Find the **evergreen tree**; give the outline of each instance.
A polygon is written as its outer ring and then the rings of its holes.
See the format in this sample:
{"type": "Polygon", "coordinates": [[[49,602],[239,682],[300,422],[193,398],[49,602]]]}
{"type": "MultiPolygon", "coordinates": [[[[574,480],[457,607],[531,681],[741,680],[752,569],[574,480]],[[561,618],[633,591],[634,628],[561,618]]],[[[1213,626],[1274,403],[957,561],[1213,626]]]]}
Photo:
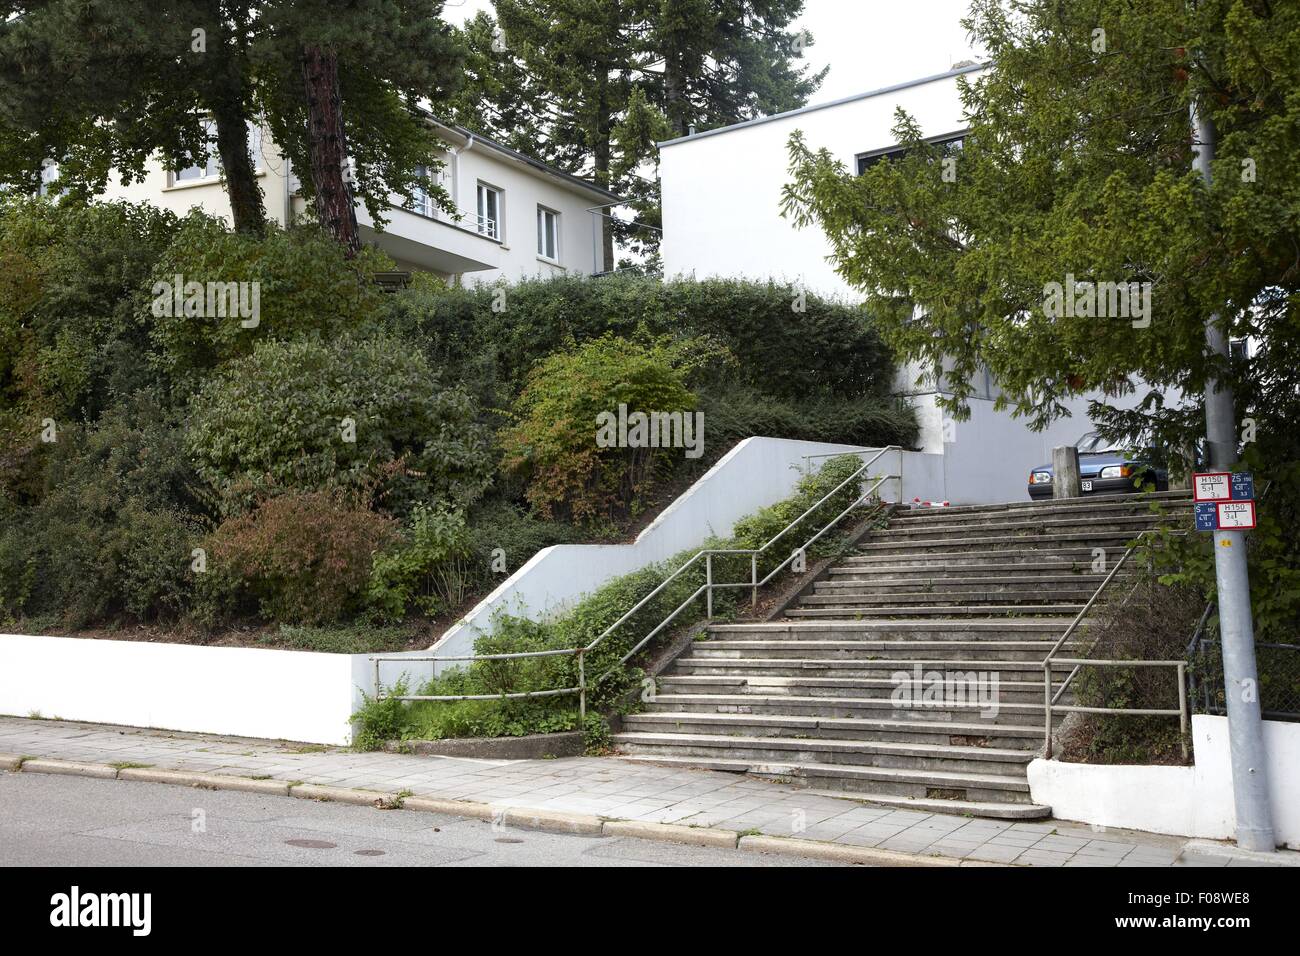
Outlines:
{"type": "MultiPolygon", "coordinates": [[[[659,224],[658,179],[646,175],[645,164],[655,161],[655,140],[683,134],[690,127],[711,128],[802,105],[819,85],[826,72],[812,74],[794,65],[811,39],[788,29],[803,8],[800,0],[506,0],[494,0],[499,25],[482,13],[466,25],[471,67],[463,93],[455,102],[456,119],[628,197],[637,213],[636,226],[659,224]]],[[[605,218],[604,267],[613,268],[613,238],[629,239],[637,230],[605,218]]],[[[658,242],[643,241],[644,250],[652,253],[658,242]]]]}
{"type": "Polygon", "coordinates": [[[47,1],[0,3],[0,182],[32,191],[39,186],[43,164],[56,163],[59,175],[55,188],[82,199],[103,191],[113,168],[127,184],[143,178],[146,160],[157,153],[172,170],[205,163],[214,151],[221,158],[236,229],[260,233],[266,220],[250,154],[248,131],[252,96],[247,59],[254,26],[253,3],[240,0],[181,0],[161,6],[147,0],[47,1]]]}
{"type": "Polygon", "coordinates": [[[1148,396],[1145,420],[1192,428],[1207,378],[1231,380],[1242,411],[1265,391],[1297,405],[1300,277],[1300,103],[1294,92],[1300,69],[1300,7],[1261,0],[1148,0],[1099,0],[1088,5],[1026,0],[1012,13],[998,0],[976,0],[966,25],[990,57],[989,68],[961,86],[970,129],[959,149],[927,146],[914,119],[900,113],[894,135],[908,152],[858,175],[795,137],[785,211],[799,224],[820,223],[832,244],[838,272],[867,296],[869,306],[900,357],[937,369],[948,363],[952,411],[962,414],[976,370],[985,363],[997,377],[1008,403],[1040,427],[1065,413],[1064,400],[1094,389],[1130,391],[1136,379],[1195,398],[1190,414],[1167,414],[1158,392],[1148,396]],[[1151,283],[1149,322],[1045,309],[1052,283],[1064,286],[1071,276],[1077,282],[1151,283]],[[1204,104],[1220,134],[1211,190],[1192,168],[1194,145],[1188,111],[1194,99],[1204,104]],[[1255,360],[1228,368],[1205,348],[1204,321],[1219,314],[1226,335],[1255,343],[1255,360]]]}

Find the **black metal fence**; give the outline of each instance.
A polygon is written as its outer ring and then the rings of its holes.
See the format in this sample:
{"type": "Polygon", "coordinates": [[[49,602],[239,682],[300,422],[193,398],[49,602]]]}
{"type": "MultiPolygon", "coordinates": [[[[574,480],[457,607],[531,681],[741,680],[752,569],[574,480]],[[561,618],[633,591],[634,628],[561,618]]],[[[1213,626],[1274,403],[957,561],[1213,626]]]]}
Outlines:
{"type": "MultiPolygon", "coordinates": [[[[1256,651],[1260,706],[1263,716],[1268,719],[1300,721],[1300,644],[1256,643],[1256,651]]],[[[1192,705],[1196,712],[1217,715],[1226,714],[1225,691],[1221,642],[1217,634],[1210,632],[1196,643],[1189,670],[1192,705]]]]}

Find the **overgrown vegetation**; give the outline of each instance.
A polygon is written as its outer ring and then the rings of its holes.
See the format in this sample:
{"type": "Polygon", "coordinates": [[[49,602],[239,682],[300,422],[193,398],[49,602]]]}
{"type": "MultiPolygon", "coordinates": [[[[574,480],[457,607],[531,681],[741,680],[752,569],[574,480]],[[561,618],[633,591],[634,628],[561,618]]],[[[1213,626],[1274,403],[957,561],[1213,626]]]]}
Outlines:
{"type": "Polygon", "coordinates": [[[349,259],[340,245],[314,227],[231,234],[220,220],[197,212],[181,217],[146,206],[4,197],[0,202],[0,618],[34,628],[131,633],[142,625],[202,636],[234,629],[276,646],[298,646],[287,634],[312,634],[309,644],[375,650],[393,647],[391,627],[449,617],[549,544],[616,539],[741,438],[754,434],[885,444],[910,441],[916,423],[890,399],[893,364],[861,310],[825,301],[774,284],[573,278],[464,289],[424,275],[399,294],[379,292],[373,273],[393,265],[373,250],[349,259]],[[603,448],[596,441],[596,416],[624,404],[642,412],[705,412],[702,455],[688,459],[681,449],[603,448]],[[180,283],[258,283],[256,316],[157,306],[180,283]],[[309,626],[311,631],[267,631],[267,625],[309,626]]]}
{"type": "MultiPolygon", "coordinates": [[[[1146,568],[1130,593],[1102,609],[1082,634],[1084,640],[1094,642],[1086,656],[1097,659],[1174,661],[1187,659],[1187,646],[1204,609],[1204,600],[1198,590],[1183,586],[1164,586],[1146,568]]],[[[1179,717],[1118,714],[1075,714],[1062,743],[1062,759],[1077,762],[1153,764],[1184,763],[1183,744],[1190,753],[1191,741],[1181,739],[1179,717]]],[[[1178,678],[1175,667],[1083,666],[1072,684],[1077,705],[1093,707],[1179,710],[1178,678]]]]}

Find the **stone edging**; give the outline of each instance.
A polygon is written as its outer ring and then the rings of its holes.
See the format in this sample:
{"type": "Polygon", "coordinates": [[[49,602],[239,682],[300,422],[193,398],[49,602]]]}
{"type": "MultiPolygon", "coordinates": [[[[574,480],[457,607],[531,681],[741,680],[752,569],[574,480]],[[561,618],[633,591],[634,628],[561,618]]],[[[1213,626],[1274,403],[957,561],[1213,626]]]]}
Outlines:
{"type": "Polygon", "coordinates": [[[611,819],[589,814],[413,796],[389,792],[335,787],[298,782],[146,767],[87,763],[0,753],[0,771],[58,774],[248,792],[407,811],[439,813],[522,828],[574,834],[626,837],[699,846],[777,853],[834,862],[889,866],[958,867],[1003,865],[937,856],[923,856],[889,850],[850,846],[821,841],[750,834],[710,827],[611,819]]]}

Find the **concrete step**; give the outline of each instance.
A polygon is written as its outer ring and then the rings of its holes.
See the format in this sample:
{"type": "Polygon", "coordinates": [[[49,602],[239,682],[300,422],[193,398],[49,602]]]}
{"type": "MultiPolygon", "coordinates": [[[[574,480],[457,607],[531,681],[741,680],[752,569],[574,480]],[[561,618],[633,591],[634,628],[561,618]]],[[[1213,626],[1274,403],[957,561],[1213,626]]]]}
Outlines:
{"type": "MultiPolygon", "coordinates": [[[[1105,579],[1105,574],[1086,573],[1052,573],[1008,575],[964,575],[956,574],[932,575],[923,569],[887,575],[858,572],[852,576],[839,576],[817,581],[814,585],[814,593],[821,594],[856,593],[887,593],[915,591],[931,591],[949,593],[1032,590],[1044,587],[1057,586],[1094,592],[1105,579]]],[[[1116,576],[1115,581],[1133,578],[1126,567],[1116,576]]]]}
{"type": "MultiPolygon", "coordinates": [[[[1032,661],[1040,665],[1054,645],[1055,641],[969,640],[895,641],[847,640],[747,640],[731,641],[711,640],[695,644],[691,654],[698,658],[734,659],[790,658],[851,660],[861,664],[871,661],[900,660],[957,660],[979,662],[1000,661],[1032,661]]],[[[1085,648],[1081,642],[1072,640],[1062,646],[1060,656],[1075,656],[1085,648]]]]}
{"type": "Polygon", "coordinates": [[[1031,723],[1043,719],[1044,705],[1041,699],[1036,702],[1012,702],[967,700],[964,691],[958,693],[958,699],[906,702],[892,700],[889,694],[873,697],[803,697],[791,695],[753,694],[686,694],[658,693],[646,707],[650,711],[808,716],[822,718],[874,717],[881,719],[960,721],[971,723],[1031,723]]]}
{"type": "Polygon", "coordinates": [[[800,600],[800,606],[833,607],[856,610],[865,607],[896,606],[913,604],[933,606],[942,605],[961,605],[965,608],[974,608],[985,604],[1002,605],[1041,605],[1045,603],[1083,604],[1094,595],[1096,588],[1072,588],[1033,586],[984,588],[962,590],[939,588],[915,591],[888,589],[842,588],[805,595],[800,600]]]}
{"type": "Polygon", "coordinates": [[[903,797],[877,794],[866,797],[858,797],[842,792],[810,789],[810,793],[848,800],[867,806],[879,806],[926,814],[934,813],[972,817],[1017,820],[1032,820],[1050,818],[1052,811],[1050,806],[1027,804],[1015,804],[903,797]]]}
{"type": "MultiPolygon", "coordinates": [[[[1093,545],[1070,548],[975,548],[959,551],[934,551],[927,549],[904,550],[899,553],[867,553],[850,555],[843,558],[831,569],[831,573],[847,573],[885,569],[897,571],[920,568],[959,570],[963,573],[975,573],[970,569],[1018,569],[1016,573],[1023,573],[1027,567],[1090,567],[1097,556],[1093,545]]],[[[1107,559],[1117,561],[1126,548],[1122,545],[1104,548],[1107,559]]]]}
{"type": "Polygon", "coordinates": [[[857,792],[921,798],[966,800],[978,802],[1030,804],[1028,783],[1019,779],[994,775],[905,770],[886,768],[841,766],[813,763],[802,764],[643,754],[624,758],[653,764],[681,766],[745,773],[766,778],[857,792]]]}
{"type": "Polygon", "coordinates": [[[847,620],[872,617],[907,618],[922,616],[948,617],[956,615],[1040,615],[1053,616],[1076,615],[1083,610],[1086,600],[1071,604],[1010,604],[1006,603],[970,605],[953,604],[883,605],[877,606],[865,605],[848,607],[844,605],[826,607],[804,606],[789,609],[784,613],[791,618],[829,618],[847,620]]]}
{"type": "MultiPolygon", "coordinates": [[[[946,554],[976,551],[1004,553],[1029,548],[1044,551],[1055,552],[1061,549],[1091,549],[1095,547],[1118,548],[1120,554],[1137,535],[1123,531],[1102,530],[1096,531],[1072,530],[1068,531],[1044,533],[972,535],[951,534],[931,537],[893,537],[883,534],[869,538],[855,547],[859,555],[888,555],[897,556],[919,553],[939,553],[946,554]]],[[[1039,557],[1057,557],[1056,554],[1040,554],[1039,557]]]]}
{"type": "Polygon", "coordinates": [[[1058,518],[1039,517],[916,523],[891,522],[886,528],[872,533],[865,541],[906,540],[932,537],[981,536],[1004,534],[1019,538],[1029,534],[1074,532],[1083,533],[1099,532],[1135,535],[1140,532],[1158,526],[1190,526],[1190,511],[1181,511],[1169,516],[1149,515],[1116,515],[1101,517],[1080,517],[1058,518]]]}
{"type": "MultiPolygon", "coordinates": [[[[988,669],[990,661],[957,659],[929,660],[890,659],[886,660],[781,658],[717,658],[686,656],[675,662],[672,674],[661,679],[666,680],[674,676],[697,676],[705,678],[813,678],[830,677],[848,680],[890,680],[901,671],[914,672],[918,667],[924,672],[936,670],[970,671],[988,669]]],[[[1042,671],[1041,659],[1017,661],[998,659],[996,665],[1002,680],[1041,685],[1042,671]]],[[[1067,675],[1071,667],[1063,664],[1053,664],[1053,676],[1067,675]]]]}
{"type": "Polygon", "coordinates": [[[1009,639],[1055,640],[1070,626],[1074,617],[941,617],[930,616],[917,618],[852,620],[836,619],[801,621],[792,620],[709,626],[706,641],[729,640],[959,640],[1009,639]]]}
{"type": "Polygon", "coordinates": [[[1166,497],[1150,501],[1140,497],[1135,499],[1103,501],[1101,497],[1092,497],[1043,503],[1023,502],[1012,504],[921,509],[899,509],[891,515],[890,524],[920,525],[935,522],[1018,520],[1033,518],[1097,517],[1185,513],[1192,510],[1193,502],[1190,496],[1166,497]],[[1159,507],[1159,511],[1152,511],[1153,506],[1159,507]]]}
{"type": "MultiPolygon", "coordinates": [[[[675,694],[734,694],[787,695],[803,697],[863,697],[890,696],[903,687],[920,682],[922,686],[941,680],[977,681],[983,683],[985,692],[1004,702],[1042,702],[1044,694],[1041,673],[1036,681],[1007,679],[1000,670],[992,671],[986,666],[961,670],[949,667],[920,669],[919,673],[913,669],[898,668],[888,677],[871,678],[836,676],[832,677],[701,674],[678,674],[659,678],[659,692],[675,694]]],[[[1067,690],[1066,697],[1072,697],[1072,690],[1067,690]]],[[[1053,682],[1054,691],[1060,682],[1053,682]]]]}
{"type": "Polygon", "coordinates": [[[613,735],[614,746],[622,752],[769,762],[790,762],[997,775],[1024,778],[1026,764],[1037,755],[1024,750],[875,741],[669,733],[630,732],[613,735]]]}
{"type": "MultiPolygon", "coordinates": [[[[842,562],[828,569],[828,574],[819,584],[881,583],[915,581],[920,582],[949,580],[978,582],[990,579],[1054,579],[1095,582],[1100,582],[1110,570],[1110,565],[1100,572],[1092,570],[1092,558],[1085,561],[1045,561],[1036,563],[990,560],[983,563],[937,563],[926,565],[903,565],[889,564],[882,561],[862,564],[847,564],[842,562]]],[[[1129,576],[1137,571],[1126,566],[1119,572],[1119,576],[1129,576]]]]}
{"type": "Polygon", "coordinates": [[[1043,501],[1023,500],[1012,502],[976,505],[956,505],[945,508],[905,508],[896,513],[900,516],[910,516],[924,519],[937,516],[941,518],[953,515],[1015,513],[1029,511],[1043,513],[1112,507],[1119,508],[1147,508],[1152,502],[1166,506],[1191,502],[1191,496],[1188,490],[1175,491],[1108,495],[1091,495],[1085,498],[1071,499],[1050,499],[1043,501]]]}
{"type": "Polygon", "coordinates": [[[623,719],[624,729],[630,732],[692,733],[735,736],[779,736],[824,739],[872,740],[920,743],[947,746],[972,746],[1022,750],[1038,753],[1044,744],[1044,722],[1018,724],[963,720],[941,721],[878,717],[858,717],[838,718],[791,715],[775,715],[654,710],[627,716],[623,719]]]}

